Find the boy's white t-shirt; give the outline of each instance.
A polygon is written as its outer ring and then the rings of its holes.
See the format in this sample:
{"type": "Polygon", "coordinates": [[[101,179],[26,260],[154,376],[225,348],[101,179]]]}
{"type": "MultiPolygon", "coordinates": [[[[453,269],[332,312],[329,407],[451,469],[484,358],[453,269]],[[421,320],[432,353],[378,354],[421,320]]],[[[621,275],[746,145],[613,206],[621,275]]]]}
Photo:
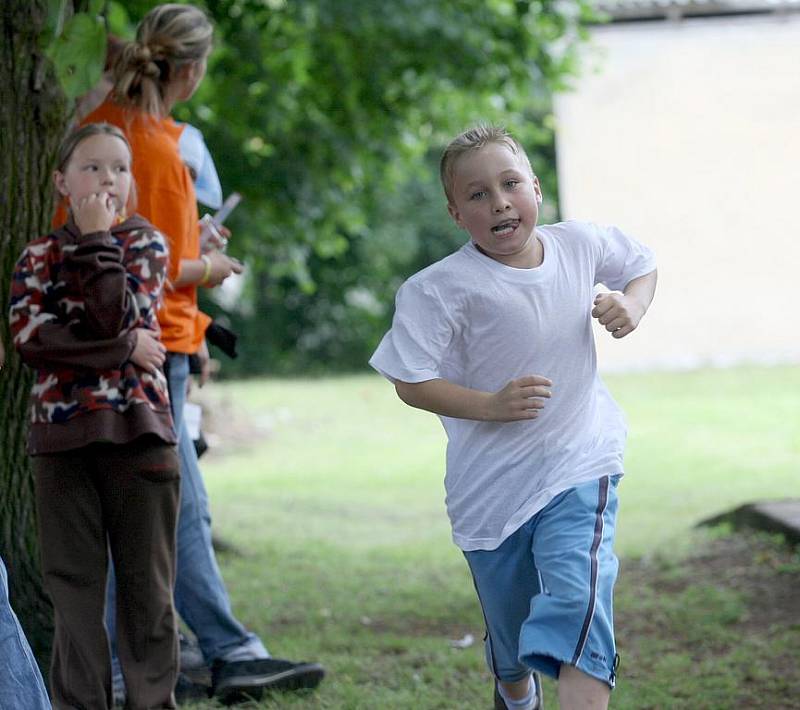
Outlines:
{"type": "Polygon", "coordinates": [[[541,266],[531,269],[516,269],[486,257],[470,241],[458,251],[412,276],[398,289],[394,320],[369,363],[389,380],[415,383],[440,378],[473,389],[496,393],[511,380],[532,374],[545,376],[552,381],[552,395],[536,420],[502,423],[440,417],[447,434],[446,504],[455,542],[462,550],[494,549],[563,490],[604,475],[622,473],[626,426],[623,414],[599,378],[591,323],[595,284],[601,283],[613,290],[622,290],[631,280],[655,270],[655,260],[652,251],[615,228],[574,221],[536,227],[545,252],[541,266]]]}

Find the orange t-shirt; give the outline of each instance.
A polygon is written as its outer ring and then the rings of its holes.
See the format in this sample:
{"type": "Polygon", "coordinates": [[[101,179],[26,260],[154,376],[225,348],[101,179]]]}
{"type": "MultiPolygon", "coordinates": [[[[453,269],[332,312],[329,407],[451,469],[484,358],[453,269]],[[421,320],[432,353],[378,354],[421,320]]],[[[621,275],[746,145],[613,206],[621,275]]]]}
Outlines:
{"type": "Polygon", "coordinates": [[[162,331],[161,339],[168,351],[190,354],[197,352],[211,319],[198,310],[196,284],[176,288],[172,285],[179,275],[181,259],[199,259],[200,253],[198,214],[194,186],[189,173],[180,156],[178,142],[183,129],[170,118],[158,119],[139,110],[121,106],[108,99],[83,120],[81,124],[107,122],[121,128],[130,143],[133,157],[132,170],[135,181],[137,200],[136,211],[153,224],[166,238],[169,248],[168,282],[164,291],[163,304],[157,315],[162,331]]]}

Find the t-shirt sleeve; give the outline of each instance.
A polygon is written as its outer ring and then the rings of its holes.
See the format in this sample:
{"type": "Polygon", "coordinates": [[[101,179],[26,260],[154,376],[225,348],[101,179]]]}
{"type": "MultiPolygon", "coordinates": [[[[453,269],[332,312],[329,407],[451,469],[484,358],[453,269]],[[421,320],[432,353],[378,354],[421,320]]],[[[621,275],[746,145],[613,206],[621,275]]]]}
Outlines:
{"type": "Polygon", "coordinates": [[[612,290],[622,290],[633,280],[651,272],[656,268],[656,260],[653,251],[642,243],[627,235],[616,227],[609,227],[593,225],[596,233],[598,254],[595,270],[595,285],[601,283],[612,290]]]}
{"type": "Polygon", "coordinates": [[[396,308],[391,328],[384,336],[369,362],[372,367],[391,381],[415,383],[441,378],[440,369],[455,332],[454,323],[439,294],[431,287],[413,280],[402,285],[396,296],[396,308]]]}

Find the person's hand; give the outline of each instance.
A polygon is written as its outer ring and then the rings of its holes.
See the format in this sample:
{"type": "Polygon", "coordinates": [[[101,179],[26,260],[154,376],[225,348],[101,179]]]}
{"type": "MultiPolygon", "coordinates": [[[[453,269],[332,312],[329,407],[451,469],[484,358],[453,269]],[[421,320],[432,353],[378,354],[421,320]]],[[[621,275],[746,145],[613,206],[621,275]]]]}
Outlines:
{"type": "Polygon", "coordinates": [[[202,388],[210,378],[211,374],[211,359],[206,340],[203,338],[199,351],[196,353],[200,364],[199,385],[202,388]]]}
{"type": "Polygon", "coordinates": [[[601,293],[596,296],[593,309],[590,314],[599,321],[613,337],[618,339],[624,337],[633,331],[638,325],[646,310],[639,300],[618,292],[601,293]]]}
{"type": "Polygon", "coordinates": [[[213,251],[224,251],[227,246],[228,240],[231,236],[230,230],[223,225],[217,225],[209,215],[205,215],[200,221],[200,231],[201,253],[207,253],[213,251]]]}
{"type": "Polygon", "coordinates": [[[550,389],[552,382],[544,376],[532,375],[519,378],[511,381],[499,391],[490,396],[489,420],[505,422],[538,418],[539,410],[544,408],[545,404],[544,399],[551,397],[550,389]]]}
{"type": "Polygon", "coordinates": [[[113,223],[116,215],[116,209],[112,197],[106,192],[101,192],[84,197],[76,203],[72,203],[71,208],[75,222],[82,235],[103,231],[108,231],[113,223]]]}
{"type": "Polygon", "coordinates": [[[156,370],[163,365],[166,357],[166,349],[155,332],[146,328],[138,328],[134,331],[136,338],[136,343],[130,359],[134,364],[151,374],[155,374],[156,370]]]}
{"type": "Polygon", "coordinates": [[[237,260],[218,251],[212,251],[206,255],[210,262],[210,270],[209,277],[204,285],[210,288],[216,287],[220,284],[233,273],[239,274],[243,272],[244,268],[243,264],[237,260]]]}

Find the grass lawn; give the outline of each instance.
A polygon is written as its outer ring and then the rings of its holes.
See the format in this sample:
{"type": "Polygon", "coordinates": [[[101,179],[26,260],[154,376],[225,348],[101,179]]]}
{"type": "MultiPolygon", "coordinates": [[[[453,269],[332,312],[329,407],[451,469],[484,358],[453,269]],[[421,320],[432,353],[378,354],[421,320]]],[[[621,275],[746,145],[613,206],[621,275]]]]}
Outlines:
{"type": "MultiPolygon", "coordinates": [[[[389,384],[374,375],[313,380],[268,380],[213,384],[200,397],[210,408],[209,427],[221,436],[220,444],[202,460],[217,532],[241,552],[219,558],[238,617],[262,636],[275,656],[321,660],[330,675],[314,695],[278,695],[252,707],[279,708],[490,708],[491,680],[482,660],[482,618],[462,556],[452,544],[443,503],[444,433],[435,416],[403,406],[389,384]],[[470,635],[476,642],[463,649],[452,643],[470,635]]],[[[800,367],[608,376],[609,387],[628,415],[630,429],[616,550],[623,561],[616,606],[622,666],[612,708],[667,708],[800,707],[800,593],[800,556],[769,537],[693,533],[696,522],[750,500],[800,495],[800,367]],[[766,616],[758,611],[767,589],[779,591],[770,606],[786,612],[766,616]]],[[[555,685],[548,682],[545,691],[553,708],[555,685]]]]}

